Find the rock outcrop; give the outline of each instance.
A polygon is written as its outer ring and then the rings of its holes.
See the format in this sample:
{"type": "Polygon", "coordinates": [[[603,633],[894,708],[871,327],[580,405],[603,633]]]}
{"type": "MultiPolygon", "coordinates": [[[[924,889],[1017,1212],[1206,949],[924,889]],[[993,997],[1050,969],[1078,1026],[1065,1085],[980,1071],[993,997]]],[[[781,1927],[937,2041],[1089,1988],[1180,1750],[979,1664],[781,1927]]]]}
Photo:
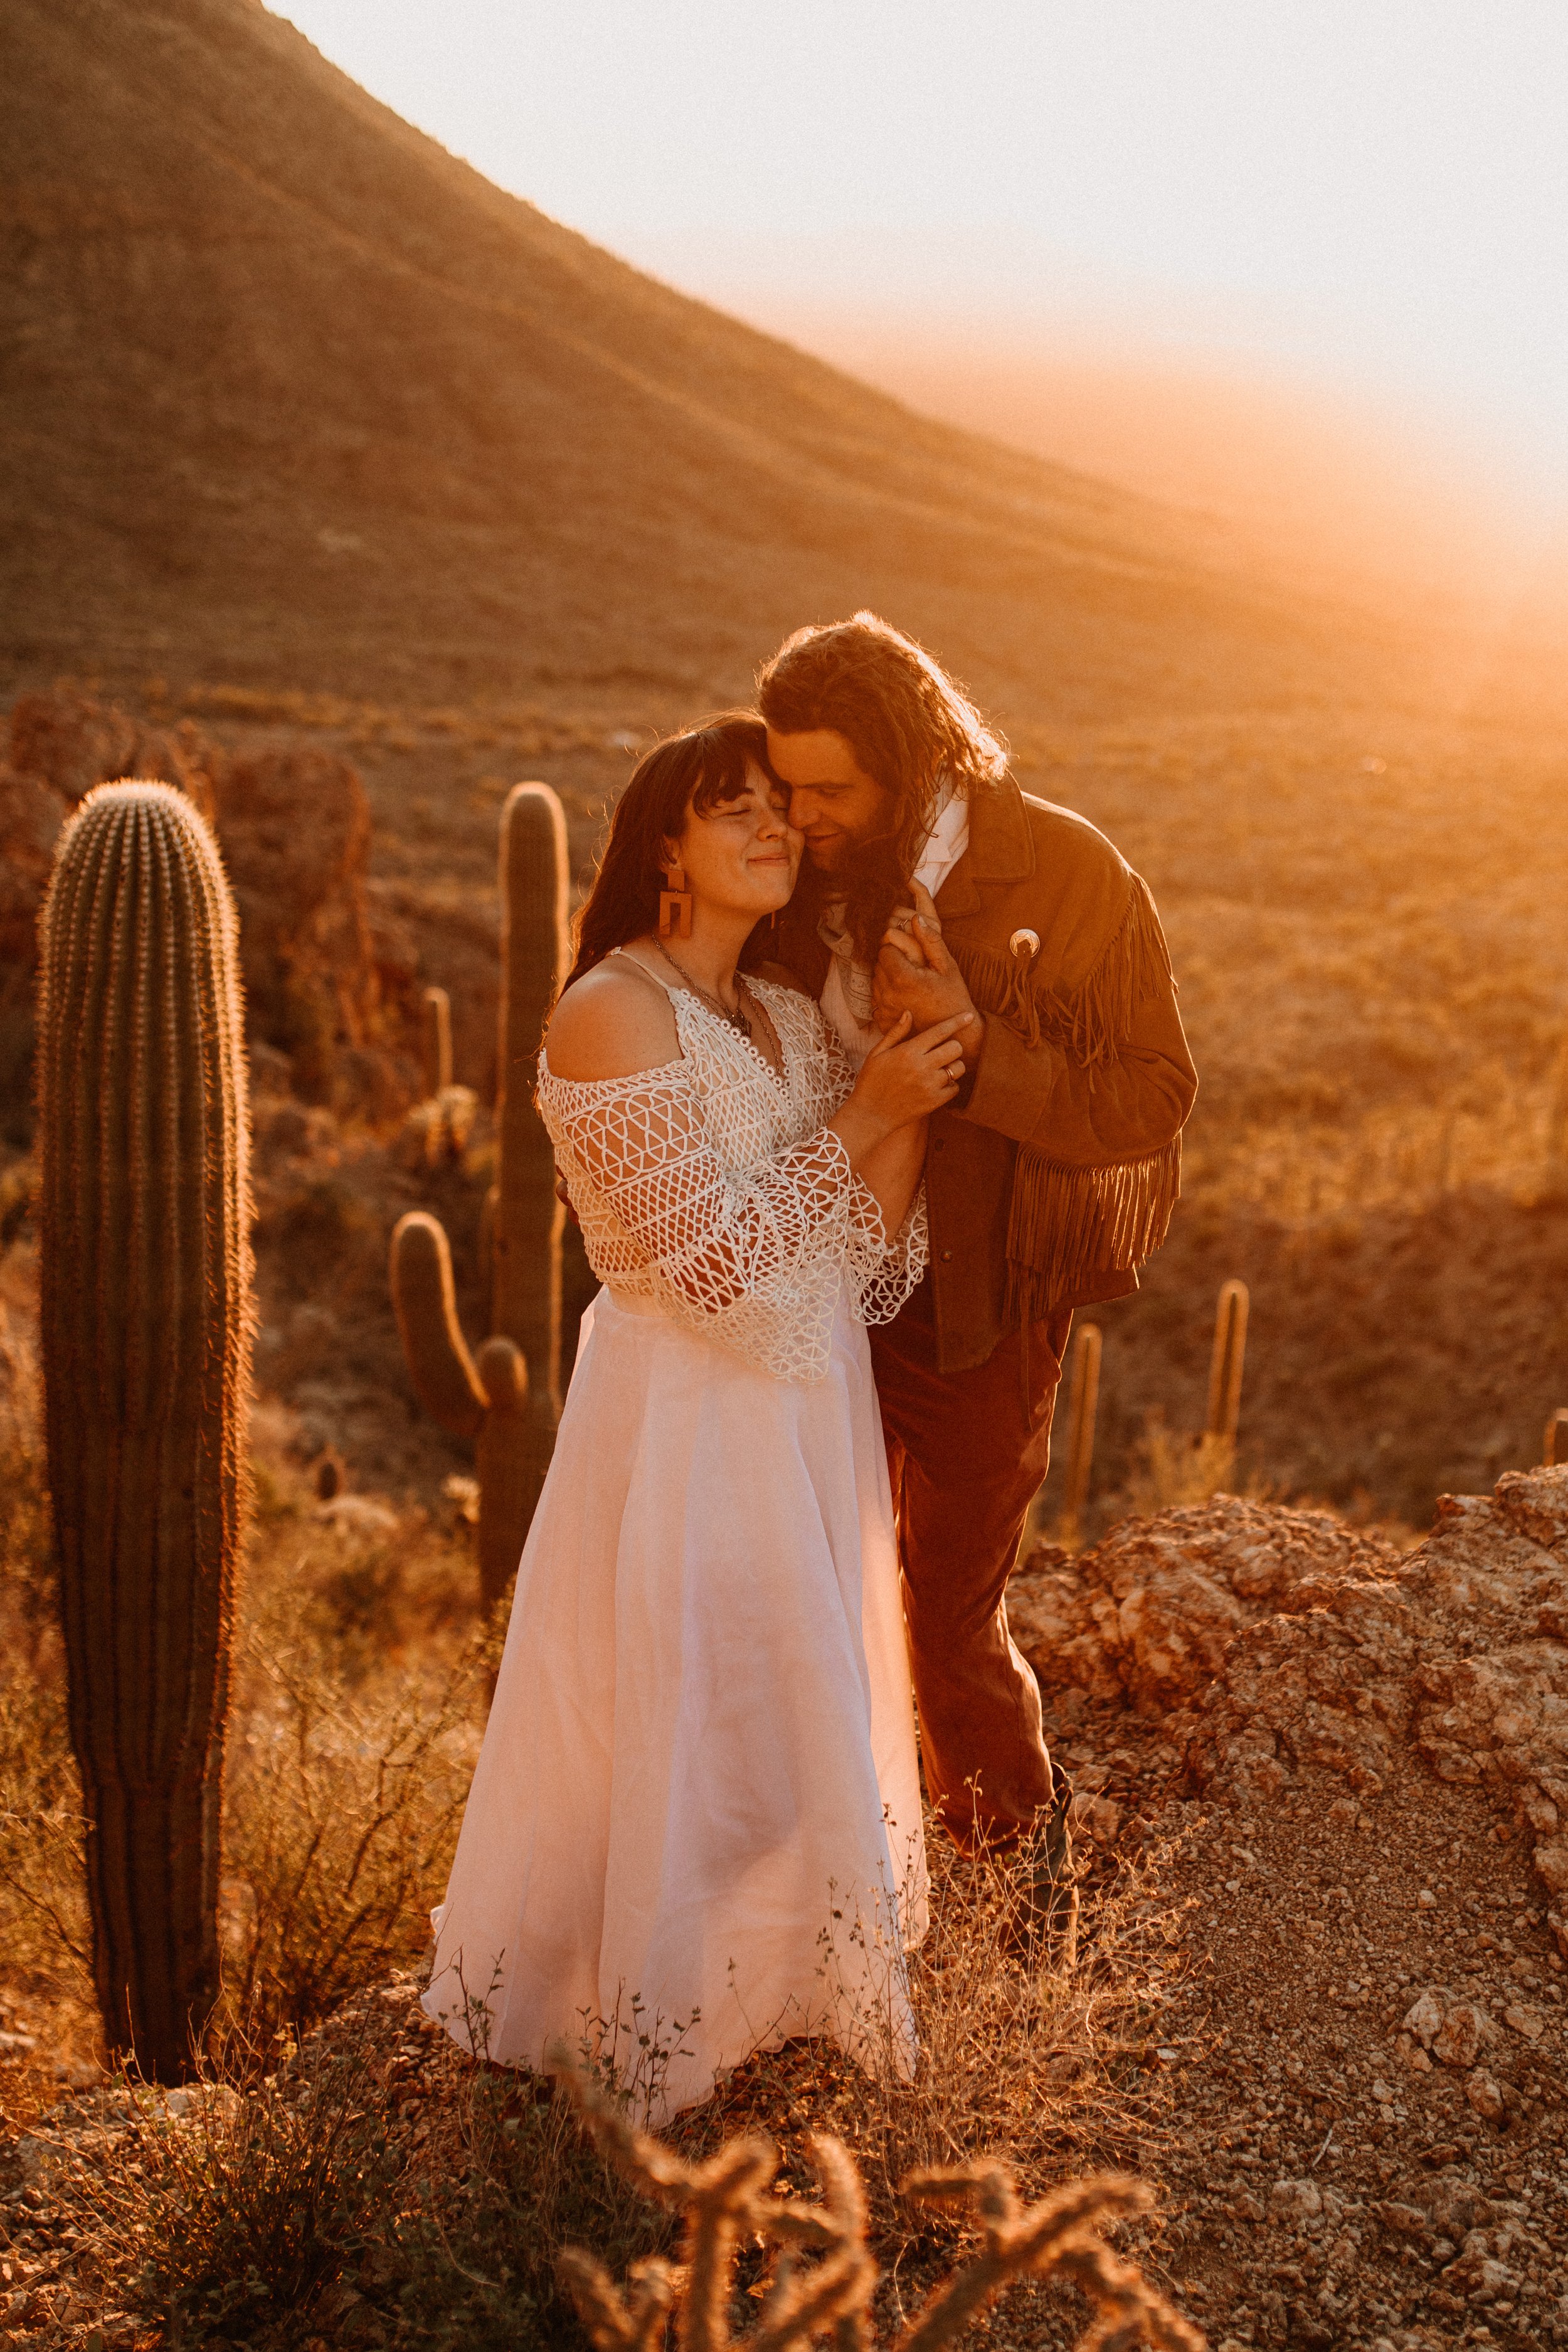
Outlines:
{"type": "Polygon", "coordinates": [[[1568,1957],[1568,1467],[1504,1475],[1492,1496],[1444,1497],[1431,1537],[1409,1554],[1321,1513],[1281,1510],[1226,1496],[1123,1525],[1077,1561],[1049,1549],[1027,1560],[1008,1591],[1008,1620],[1047,1696],[1074,1687],[1096,1701],[1118,1700],[1157,1726],[1195,1789],[1263,1804],[1320,1772],[1338,1780],[1353,1806],[1375,1800],[1395,1775],[1425,1767],[1445,1782],[1480,1785],[1501,1813],[1530,1836],[1554,1938],[1568,1957]]]}
{"type": "Polygon", "coordinates": [[[306,747],[233,754],[190,722],[157,727],[73,688],[21,697],[11,712],[7,759],[0,764],[0,1105],[12,1126],[26,1126],[36,968],[36,925],[59,827],[92,786],[127,775],[148,775],[176,785],[215,825],[240,913],[241,950],[250,1039],[288,1056],[294,1087],[303,1097],[388,1118],[402,1109],[412,1092],[413,1066],[401,1052],[416,992],[415,979],[389,1003],[372,931],[367,889],[371,829],[368,802],[357,772],[346,760],[306,747]]]}

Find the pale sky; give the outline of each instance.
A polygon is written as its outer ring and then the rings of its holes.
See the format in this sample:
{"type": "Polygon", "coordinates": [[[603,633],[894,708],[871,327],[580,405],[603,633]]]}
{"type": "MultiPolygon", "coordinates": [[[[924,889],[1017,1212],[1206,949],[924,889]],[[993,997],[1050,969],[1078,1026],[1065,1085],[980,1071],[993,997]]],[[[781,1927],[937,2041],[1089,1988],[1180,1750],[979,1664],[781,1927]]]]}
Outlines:
{"type": "Polygon", "coordinates": [[[289,0],[283,12],[353,79],[507,188],[667,280],[798,337],[812,314],[1057,340],[1062,348],[1225,368],[1352,396],[1470,446],[1532,499],[1568,499],[1568,0],[289,0]]]}

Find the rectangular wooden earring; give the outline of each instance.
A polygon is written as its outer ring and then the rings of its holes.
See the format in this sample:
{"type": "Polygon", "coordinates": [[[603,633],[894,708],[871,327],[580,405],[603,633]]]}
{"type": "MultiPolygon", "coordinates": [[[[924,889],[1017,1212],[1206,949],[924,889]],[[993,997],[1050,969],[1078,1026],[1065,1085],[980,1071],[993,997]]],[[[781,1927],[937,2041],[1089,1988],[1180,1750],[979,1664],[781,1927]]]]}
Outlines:
{"type": "Polygon", "coordinates": [[[692,897],[688,888],[683,866],[678,863],[664,869],[668,887],[659,895],[658,933],[661,938],[689,939],[692,929],[692,897]]]}

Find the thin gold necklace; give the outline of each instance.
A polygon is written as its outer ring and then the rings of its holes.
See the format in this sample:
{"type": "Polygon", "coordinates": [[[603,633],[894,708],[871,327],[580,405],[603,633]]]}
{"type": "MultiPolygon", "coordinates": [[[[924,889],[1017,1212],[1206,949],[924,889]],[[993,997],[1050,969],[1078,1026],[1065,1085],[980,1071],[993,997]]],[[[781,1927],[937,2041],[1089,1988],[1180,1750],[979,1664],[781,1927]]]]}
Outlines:
{"type": "MultiPolygon", "coordinates": [[[[660,942],[654,941],[656,950],[677,973],[684,983],[743,1038],[751,1039],[751,1025],[742,1001],[739,1001],[733,1012],[724,1004],[721,999],[698,982],[660,942]]],[[[738,1001],[743,997],[742,984],[737,973],[736,982],[738,1001]]]]}

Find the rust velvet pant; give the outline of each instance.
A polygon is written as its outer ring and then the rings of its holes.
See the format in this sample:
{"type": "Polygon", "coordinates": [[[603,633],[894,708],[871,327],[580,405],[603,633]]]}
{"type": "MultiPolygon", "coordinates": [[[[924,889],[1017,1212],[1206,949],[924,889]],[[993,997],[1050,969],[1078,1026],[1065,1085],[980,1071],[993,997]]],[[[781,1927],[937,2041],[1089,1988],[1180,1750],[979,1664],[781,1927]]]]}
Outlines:
{"type": "Polygon", "coordinates": [[[901,1576],[928,1796],[959,1845],[1008,1844],[1026,1830],[1051,1796],[1052,1781],[1036,1679],[1007,1633],[1004,1595],[1030,1502],[1047,1473],[1052,1411],[1071,1322],[1069,1312],[1006,1336],[983,1365],[945,1375],[936,1370],[936,1339],[919,1293],[902,1315],[869,1333],[898,1523],[901,1576]]]}

